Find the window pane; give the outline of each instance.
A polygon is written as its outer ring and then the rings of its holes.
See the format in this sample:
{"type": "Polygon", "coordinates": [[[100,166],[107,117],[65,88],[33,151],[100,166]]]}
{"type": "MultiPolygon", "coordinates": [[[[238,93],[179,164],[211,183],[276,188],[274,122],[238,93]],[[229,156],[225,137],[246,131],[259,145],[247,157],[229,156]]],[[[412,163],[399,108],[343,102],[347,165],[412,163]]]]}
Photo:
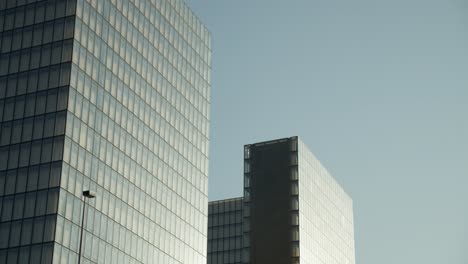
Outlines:
{"type": "Polygon", "coordinates": [[[26,191],[27,181],[27,168],[22,168],[24,169],[19,169],[17,174],[16,189],[16,193],[21,193],[26,191]]]}
{"type": "MultiPolygon", "coordinates": [[[[14,221],[16,222],[12,222],[11,227],[10,236],[10,240],[9,247],[14,247],[19,246],[20,241],[21,225],[21,221],[14,221]]],[[[15,261],[14,263],[16,263],[15,261]]]]}
{"type": "Polygon", "coordinates": [[[52,157],[53,141],[52,139],[47,139],[43,140],[41,158],[41,163],[50,162],[52,157]]]}
{"type": "Polygon", "coordinates": [[[37,194],[36,201],[35,216],[40,216],[44,215],[46,211],[47,191],[48,190],[42,190],[44,191],[39,191],[37,194]]]}
{"type": "Polygon", "coordinates": [[[34,192],[30,193],[27,193],[26,196],[25,203],[24,218],[28,218],[34,216],[35,208],[36,193],[34,192]]]}
{"type": "Polygon", "coordinates": [[[56,113],[51,113],[53,114],[47,114],[45,117],[44,134],[44,138],[48,137],[52,137],[54,134],[55,115],[55,114],[56,113]]]}
{"type": "Polygon", "coordinates": [[[44,123],[44,116],[36,116],[34,119],[34,126],[33,139],[39,139],[43,137],[44,123]]]}
{"type": "Polygon", "coordinates": [[[38,189],[43,189],[48,188],[49,182],[50,168],[50,164],[45,164],[40,166],[39,172],[38,189]]]}
{"type": "Polygon", "coordinates": [[[35,218],[34,221],[33,226],[33,230],[32,243],[38,243],[42,242],[43,238],[44,224],[44,217],[39,217],[41,218],[35,218]]]}
{"type": "MultiPolygon", "coordinates": [[[[15,199],[13,213],[13,220],[15,220],[23,218],[24,203],[25,199],[25,195],[24,194],[20,194],[20,195],[15,196],[15,199]]],[[[19,234],[18,237],[19,239],[19,234]]]]}

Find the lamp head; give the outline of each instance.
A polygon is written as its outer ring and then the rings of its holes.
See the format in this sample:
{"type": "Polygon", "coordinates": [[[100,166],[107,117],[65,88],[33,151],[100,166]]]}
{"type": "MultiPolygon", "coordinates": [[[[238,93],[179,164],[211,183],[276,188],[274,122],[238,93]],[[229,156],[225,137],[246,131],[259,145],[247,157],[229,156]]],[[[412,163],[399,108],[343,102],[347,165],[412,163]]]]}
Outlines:
{"type": "Polygon", "coordinates": [[[84,191],[83,191],[82,195],[83,193],[83,197],[84,196],[87,198],[94,198],[96,197],[96,193],[92,191],[88,190],[84,191]]]}

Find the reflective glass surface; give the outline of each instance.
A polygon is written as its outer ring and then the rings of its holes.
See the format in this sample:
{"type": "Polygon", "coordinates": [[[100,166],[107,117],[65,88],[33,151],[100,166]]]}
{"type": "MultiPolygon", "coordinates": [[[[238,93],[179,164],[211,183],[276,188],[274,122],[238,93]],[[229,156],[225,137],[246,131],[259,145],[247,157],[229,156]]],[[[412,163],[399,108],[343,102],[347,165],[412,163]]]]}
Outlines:
{"type": "Polygon", "coordinates": [[[82,191],[89,189],[97,193],[96,198],[88,200],[83,241],[83,263],[206,263],[207,195],[211,53],[210,34],[182,0],[4,0],[0,5],[0,263],[77,263],[78,257],[79,233],[83,206],[82,191]]]}
{"type": "Polygon", "coordinates": [[[61,192],[56,240],[60,248],[53,257],[56,261],[75,258],[78,246],[76,236],[80,222],[81,190],[88,189],[96,191],[96,198],[89,201],[85,225],[83,256],[86,263],[206,263],[208,145],[210,85],[209,81],[210,63],[209,34],[183,1],[78,0],[77,3],[70,88],[61,186],[66,192],[61,192]]]}
{"type": "Polygon", "coordinates": [[[236,198],[232,199],[210,202],[209,205],[208,232],[208,264],[235,264],[242,263],[241,253],[242,255],[242,225],[243,221],[242,216],[243,202],[243,198],[236,198]]]}

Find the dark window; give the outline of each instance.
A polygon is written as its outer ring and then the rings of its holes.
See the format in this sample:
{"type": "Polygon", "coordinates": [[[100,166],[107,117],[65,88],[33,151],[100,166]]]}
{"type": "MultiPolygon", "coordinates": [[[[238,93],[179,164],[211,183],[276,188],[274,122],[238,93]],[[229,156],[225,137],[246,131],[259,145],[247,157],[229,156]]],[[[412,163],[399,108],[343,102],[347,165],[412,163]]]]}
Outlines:
{"type": "MultiPolygon", "coordinates": [[[[0,76],[6,75],[8,72],[9,58],[9,54],[2,54],[4,55],[0,56],[0,76]]],[[[0,96],[2,97],[4,96],[3,93],[2,94],[0,90],[0,96]]]]}
{"type": "Polygon", "coordinates": [[[53,141],[53,139],[47,139],[43,140],[41,157],[41,161],[42,163],[46,162],[50,162],[52,157],[53,141]]]}
{"type": "MultiPolygon", "coordinates": [[[[46,103],[47,96],[47,92],[45,91],[46,92],[41,92],[37,94],[36,101],[36,108],[35,113],[36,115],[40,115],[45,113],[46,103]]],[[[45,71],[46,73],[48,72],[46,71],[45,71]]]]}
{"type": "Polygon", "coordinates": [[[33,27],[28,27],[23,30],[22,44],[22,48],[28,48],[32,46],[33,34],[33,27]]]}
{"type": "MultiPolygon", "coordinates": [[[[19,246],[20,241],[21,227],[21,221],[14,221],[16,222],[12,222],[11,227],[10,236],[10,240],[9,247],[15,247],[19,246]]],[[[10,250],[9,255],[10,257],[11,251],[11,250],[10,250]]],[[[16,261],[14,262],[9,262],[12,263],[16,263],[16,261]]]]}
{"type": "Polygon", "coordinates": [[[54,139],[53,149],[53,153],[52,160],[54,161],[58,161],[62,159],[63,157],[63,149],[64,139],[63,137],[59,137],[54,139]]]}
{"type": "Polygon", "coordinates": [[[11,53],[10,57],[10,61],[9,74],[16,73],[17,73],[19,69],[20,53],[21,52],[13,52],[15,53],[11,53]]]}
{"type": "Polygon", "coordinates": [[[29,164],[29,157],[31,148],[31,144],[29,143],[22,143],[20,149],[19,166],[20,167],[28,166],[29,164]]]}
{"type": "Polygon", "coordinates": [[[50,164],[44,164],[40,166],[39,175],[38,185],[38,189],[43,189],[48,188],[49,182],[50,168],[50,164]]]}
{"type": "Polygon", "coordinates": [[[8,98],[10,99],[6,99],[5,102],[4,112],[3,121],[8,121],[12,120],[13,116],[14,108],[14,98],[8,98]]]}
{"type": "Polygon", "coordinates": [[[33,116],[35,112],[35,107],[36,95],[34,94],[28,94],[26,97],[26,101],[25,112],[24,116],[26,117],[33,116]]]}
{"type": "Polygon", "coordinates": [[[61,68],[60,79],[60,86],[65,86],[70,84],[70,71],[71,71],[70,67],[71,67],[70,63],[65,63],[67,64],[62,64],[61,68]]]}
{"type": "Polygon", "coordinates": [[[52,53],[51,64],[57,64],[61,62],[61,57],[62,43],[60,42],[56,43],[53,43],[52,48],[52,53]]]}
{"type": "Polygon", "coordinates": [[[21,7],[16,10],[15,21],[15,28],[23,27],[24,25],[25,12],[25,8],[23,7],[21,7]]]}
{"type": "MultiPolygon", "coordinates": [[[[41,141],[39,140],[35,141],[33,141],[31,149],[31,153],[30,162],[31,165],[35,165],[40,163],[41,145],[41,141]]],[[[29,178],[31,176],[30,174],[29,178]]],[[[29,183],[29,180],[28,181],[29,183]]]]}
{"type": "Polygon", "coordinates": [[[66,110],[68,102],[68,87],[63,87],[59,89],[58,100],[57,111],[66,110]]]}
{"type": "MultiPolygon", "coordinates": [[[[52,264],[53,254],[53,243],[46,243],[48,244],[44,244],[42,250],[42,257],[41,264],[52,264]]],[[[47,236],[47,234],[45,234],[44,241],[53,241],[51,240],[46,240],[47,236]]],[[[47,232],[47,230],[45,231],[47,232]]],[[[47,226],[46,227],[47,229],[47,226]]]]}
{"type": "Polygon", "coordinates": [[[5,191],[5,195],[9,195],[14,194],[15,190],[16,178],[16,171],[8,171],[6,175],[5,191]]]}
{"type": "MultiPolygon", "coordinates": [[[[25,205],[24,214],[24,218],[28,218],[34,216],[35,206],[36,197],[36,193],[34,192],[30,193],[28,193],[26,194],[25,205]]],[[[30,237],[29,238],[30,240],[30,237]]]]}
{"type": "Polygon", "coordinates": [[[44,215],[46,211],[47,201],[47,190],[42,190],[44,191],[39,191],[37,194],[36,201],[35,216],[40,216],[44,215]]]}
{"type": "Polygon", "coordinates": [[[48,1],[46,8],[45,16],[45,20],[48,21],[54,19],[55,15],[55,1],[48,1]]]}
{"type": "Polygon", "coordinates": [[[74,15],[76,11],[76,0],[67,0],[66,12],[66,16],[74,15]]]}
{"type": "Polygon", "coordinates": [[[35,6],[33,5],[28,5],[26,8],[25,21],[25,25],[32,25],[34,22],[34,12],[35,6]]]}
{"type": "Polygon", "coordinates": [[[70,62],[72,58],[73,48],[73,44],[72,40],[68,40],[63,42],[62,57],[62,62],[70,62]]]}
{"type": "Polygon", "coordinates": [[[65,39],[73,38],[74,31],[74,27],[75,21],[74,23],[75,17],[67,17],[65,21],[64,38],[65,39]]]}
{"type": "Polygon", "coordinates": [[[36,116],[34,119],[34,124],[33,139],[39,139],[43,137],[44,120],[44,116],[36,116]]]}
{"type": "MultiPolygon", "coordinates": [[[[20,264],[28,264],[29,262],[29,247],[21,247],[19,251],[19,255],[18,262],[20,264]]],[[[25,230],[23,224],[22,233],[23,234],[25,230]]]]}
{"type": "Polygon", "coordinates": [[[2,210],[1,219],[2,222],[9,221],[11,220],[13,204],[13,196],[8,196],[3,198],[3,206],[2,210]]]}
{"type": "Polygon", "coordinates": [[[52,163],[51,167],[50,180],[49,186],[52,187],[58,187],[60,184],[61,167],[61,163],[59,162],[54,162],[56,163],[52,163]]]}
{"type": "Polygon", "coordinates": [[[51,137],[55,134],[54,133],[55,113],[50,113],[52,114],[48,114],[45,116],[44,131],[43,137],[51,137]]]}
{"type": "Polygon", "coordinates": [[[27,84],[28,78],[27,80],[28,74],[29,73],[21,73],[18,77],[17,95],[21,95],[26,93],[27,89],[27,84]]]}
{"type": "Polygon", "coordinates": [[[39,67],[40,66],[40,62],[41,48],[39,47],[35,47],[31,49],[31,56],[30,67],[31,69],[35,69],[39,67]]]}
{"type": "Polygon", "coordinates": [[[42,46],[41,55],[41,64],[40,62],[41,67],[42,67],[50,65],[51,53],[51,44],[46,45],[42,46]]]}
{"type": "Polygon", "coordinates": [[[56,116],[55,129],[54,135],[63,135],[65,132],[66,113],[65,111],[64,111],[60,112],[58,112],[56,116]]]}
{"type": "Polygon", "coordinates": [[[15,13],[14,10],[10,10],[5,13],[4,29],[6,31],[12,29],[14,26],[14,17],[15,13]]]}
{"type": "Polygon", "coordinates": [[[20,97],[16,97],[15,108],[14,115],[14,119],[19,119],[23,117],[24,113],[25,100],[25,96],[18,96],[20,97]]]}
{"type": "Polygon", "coordinates": [[[66,1],[64,0],[57,0],[55,5],[56,5],[55,17],[58,18],[63,17],[65,16],[66,6],[66,1]]]}
{"type": "Polygon", "coordinates": [[[28,118],[23,120],[23,126],[22,141],[29,141],[32,139],[33,127],[33,123],[34,119],[32,118],[28,118]]]}
{"type": "Polygon", "coordinates": [[[35,16],[35,23],[40,23],[44,21],[45,7],[45,3],[43,2],[41,2],[36,5],[35,16]]]}
{"type": "MultiPolygon", "coordinates": [[[[26,191],[27,179],[27,168],[21,168],[23,169],[19,169],[17,174],[16,191],[17,193],[21,193],[26,191]]],[[[28,155],[29,157],[29,152],[28,155]]]]}
{"type": "Polygon", "coordinates": [[[53,41],[58,41],[63,39],[64,31],[64,19],[60,19],[55,21],[54,30],[53,41]]]}
{"type": "Polygon", "coordinates": [[[49,88],[55,88],[59,86],[59,81],[60,65],[55,65],[50,68],[49,83],[49,88]]]}
{"type": "Polygon", "coordinates": [[[20,64],[19,71],[25,71],[29,69],[29,66],[30,54],[29,50],[25,50],[27,51],[23,51],[21,54],[20,64]]]}
{"type": "Polygon", "coordinates": [[[45,44],[49,43],[53,41],[53,22],[49,22],[44,24],[43,42],[43,44],[45,44]]]}
{"type": "Polygon", "coordinates": [[[10,222],[6,223],[0,223],[0,250],[1,248],[5,248],[9,245],[8,244],[10,229],[10,222]]]}
{"type": "MultiPolygon", "coordinates": [[[[16,195],[15,198],[13,213],[13,220],[15,220],[23,218],[24,204],[25,199],[25,195],[23,194],[19,194],[21,195],[16,195]]],[[[18,240],[20,236],[18,234],[18,240]]]]}
{"type": "MultiPolygon", "coordinates": [[[[31,252],[30,259],[33,260],[37,260],[38,263],[41,257],[42,245],[43,244],[38,244],[40,245],[35,245],[31,246],[31,252]]],[[[35,228],[35,225],[34,226],[35,228]]]]}
{"type": "Polygon", "coordinates": [[[19,145],[13,145],[11,146],[10,147],[10,154],[8,157],[8,169],[11,169],[18,168],[19,150],[19,145]]]}
{"type": "Polygon", "coordinates": [[[33,46],[37,46],[42,44],[43,29],[43,25],[41,24],[37,25],[35,25],[33,31],[33,39],[32,44],[33,46]]]}
{"type": "Polygon", "coordinates": [[[11,144],[15,144],[20,142],[21,140],[22,124],[22,120],[17,120],[13,122],[12,133],[11,140],[11,144]]]}
{"type": "Polygon", "coordinates": [[[16,30],[13,32],[12,39],[12,45],[11,50],[13,51],[21,49],[22,34],[22,30],[16,30]]]}
{"type": "Polygon", "coordinates": [[[10,142],[11,132],[12,126],[12,122],[6,122],[5,124],[4,122],[1,128],[2,128],[0,132],[1,132],[0,143],[1,146],[8,145],[10,142]]]}
{"type": "Polygon", "coordinates": [[[0,150],[0,171],[3,170],[5,170],[7,167],[8,152],[8,148],[7,146],[5,147],[1,147],[0,150]]]}
{"type": "Polygon", "coordinates": [[[8,79],[7,89],[6,93],[6,97],[8,97],[15,96],[16,92],[17,82],[17,76],[16,74],[14,75],[10,75],[8,79]]]}
{"type": "Polygon", "coordinates": [[[59,194],[59,190],[60,189],[57,188],[49,190],[47,202],[47,207],[46,214],[53,214],[57,212],[58,200],[59,194]]]}
{"type": "Polygon", "coordinates": [[[33,230],[32,243],[38,243],[42,242],[43,238],[44,224],[44,217],[39,217],[41,218],[36,218],[34,219],[33,230]]]}

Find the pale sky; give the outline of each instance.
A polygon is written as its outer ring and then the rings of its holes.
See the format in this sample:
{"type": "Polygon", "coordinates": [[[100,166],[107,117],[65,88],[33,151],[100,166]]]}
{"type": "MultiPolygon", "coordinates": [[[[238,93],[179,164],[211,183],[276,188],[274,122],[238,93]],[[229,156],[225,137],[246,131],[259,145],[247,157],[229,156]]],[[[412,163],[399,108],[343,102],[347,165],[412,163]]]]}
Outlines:
{"type": "Polygon", "coordinates": [[[242,150],[244,144],[297,135],[303,140],[354,200],[356,259],[357,264],[468,264],[468,0],[290,0],[192,0],[188,3],[212,33],[213,55],[211,113],[210,200],[242,196],[242,150]]]}

